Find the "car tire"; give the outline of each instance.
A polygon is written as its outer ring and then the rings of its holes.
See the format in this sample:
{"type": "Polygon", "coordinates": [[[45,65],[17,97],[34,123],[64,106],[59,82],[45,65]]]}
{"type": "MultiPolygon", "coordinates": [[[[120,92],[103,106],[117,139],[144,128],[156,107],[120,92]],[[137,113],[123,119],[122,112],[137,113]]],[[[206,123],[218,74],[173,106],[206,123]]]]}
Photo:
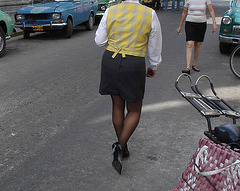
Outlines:
{"type": "Polygon", "coordinates": [[[101,20],[102,16],[100,17],[95,17],[95,20],[94,25],[99,25],[99,24],[101,20]]]}
{"type": "Polygon", "coordinates": [[[30,37],[30,32],[25,30],[24,29],[23,34],[24,39],[29,39],[30,37]]]}
{"type": "Polygon", "coordinates": [[[73,31],[73,24],[70,18],[69,20],[68,18],[67,23],[67,24],[64,29],[64,37],[67,38],[71,38],[73,31]]]}
{"type": "Polygon", "coordinates": [[[220,53],[225,54],[231,53],[230,52],[231,46],[227,44],[221,43],[220,41],[219,46],[220,53]]]}
{"type": "Polygon", "coordinates": [[[1,57],[5,54],[6,46],[6,39],[4,31],[1,26],[0,29],[0,57],[1,57]]]}
{"type": "Polygon", "coordinates": [[[87,31],[91,31],[93,29],[94,21],[95,18],[93,14],[90,14],[88,21],[85,23],[85,26],[87,31]]]}

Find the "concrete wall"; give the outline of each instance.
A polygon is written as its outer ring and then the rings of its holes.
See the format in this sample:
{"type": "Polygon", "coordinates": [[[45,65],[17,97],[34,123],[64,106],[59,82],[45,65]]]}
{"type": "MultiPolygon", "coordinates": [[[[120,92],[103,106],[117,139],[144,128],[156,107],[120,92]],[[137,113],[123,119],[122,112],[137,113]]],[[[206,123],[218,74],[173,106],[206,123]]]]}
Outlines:
{"type": "Polygon", "coordinates": [[[12,17],[12,18],[14,22],[14,15],[16,11],[17,10],[22,7],[23,7],[32,3],[32,0],[0,0],[0,10],[8,14],[12,17]]]}

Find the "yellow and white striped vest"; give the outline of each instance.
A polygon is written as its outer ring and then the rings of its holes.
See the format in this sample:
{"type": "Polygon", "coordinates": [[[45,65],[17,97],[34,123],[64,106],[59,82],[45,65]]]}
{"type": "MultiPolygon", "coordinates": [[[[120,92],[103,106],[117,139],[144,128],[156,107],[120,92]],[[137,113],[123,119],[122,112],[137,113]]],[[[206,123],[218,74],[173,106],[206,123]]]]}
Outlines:
{"type": "Polygon", "coordinates": [[[142,57],[145,57],[148,40],[149,35],[151,31],[151,27],[152,9],[137,3],[126,2],[110,7],[107,18],[108,40],[108,45],[107,50],[114,52],[113,59],[117,53],[121,53],[124,58],[125,54],[142,57]]]}

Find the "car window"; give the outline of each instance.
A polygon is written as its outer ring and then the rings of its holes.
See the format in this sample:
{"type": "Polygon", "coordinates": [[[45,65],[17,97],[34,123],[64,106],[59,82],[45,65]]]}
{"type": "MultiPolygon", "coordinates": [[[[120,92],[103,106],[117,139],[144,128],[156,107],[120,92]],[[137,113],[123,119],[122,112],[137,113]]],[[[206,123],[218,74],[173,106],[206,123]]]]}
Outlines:
{"type": "Polygon", "coordinates": [[[32,2],[37,3],[50,2],[68,2],[73,0],[35,0],[32,2]]]}
{"type": "Polygon", "coordinates": [[[236,0],[236,2],[235,7],[240,8],[240,0],[236,0]]]}
{"type": "Polygon", "coordinates": [[[68,2],[73,0],[54,0],[57,2],[65,2],[63,1],[67,2],[66,1],[68,2]]]}

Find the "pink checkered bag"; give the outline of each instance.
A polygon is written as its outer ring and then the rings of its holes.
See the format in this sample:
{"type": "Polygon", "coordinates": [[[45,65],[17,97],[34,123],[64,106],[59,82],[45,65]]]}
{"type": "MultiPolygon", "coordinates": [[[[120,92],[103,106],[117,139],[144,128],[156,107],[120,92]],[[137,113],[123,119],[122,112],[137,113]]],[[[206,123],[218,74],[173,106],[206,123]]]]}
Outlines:
{"type": "Polygon", "coordinates": [[[240,153],[234,151],[223,146],[216,144],[212,141],[205,138],[201,138],[199,142],[199,146],[196,151],[192,159],[188,165],[185,171],[182,175],[183,176],[178,184],[172,191],[193,191],[191,190],[198,191],[240,191],[240,153]]]}

